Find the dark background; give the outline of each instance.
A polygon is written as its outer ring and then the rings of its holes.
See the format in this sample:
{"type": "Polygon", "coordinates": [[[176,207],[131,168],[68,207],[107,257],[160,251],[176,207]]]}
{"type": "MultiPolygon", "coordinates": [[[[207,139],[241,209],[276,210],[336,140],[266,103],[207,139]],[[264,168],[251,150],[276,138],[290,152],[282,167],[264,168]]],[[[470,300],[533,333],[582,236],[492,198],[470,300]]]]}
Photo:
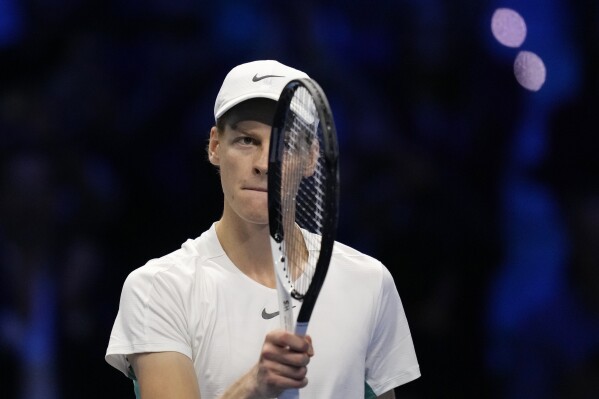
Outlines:
{"type": "Polygon", "coordinates": [[[409,320],[423,377],[397,389],[398,398],[599,398],[599,131],[596,120],[599,109],[599,3],[593,0],[494,1],[486,0],[273,1],[125,0],[0,0],[0,397],[5,398],[133,398],[132,383],[103,360],[125,276],[149,259],[170,252],[208,228],[219,216],[223,201],[218,178],[203,151],[213,119],[213,102],[225,74],[236,64],[257,59],[275,59],[306,71],[323,86],[332,104],[340,136],[342,191],[339,240],[381,259],[392,271],[409,320]],[[494,39],[489,24],[496,7],[514,7],[528,23],[528,36],[521,49],[505,48],[494,39]],[[545,61],[548,79],[539,92],[527,91],[516,82],[511,66],[520,49],[535,52],[545,61]]]}

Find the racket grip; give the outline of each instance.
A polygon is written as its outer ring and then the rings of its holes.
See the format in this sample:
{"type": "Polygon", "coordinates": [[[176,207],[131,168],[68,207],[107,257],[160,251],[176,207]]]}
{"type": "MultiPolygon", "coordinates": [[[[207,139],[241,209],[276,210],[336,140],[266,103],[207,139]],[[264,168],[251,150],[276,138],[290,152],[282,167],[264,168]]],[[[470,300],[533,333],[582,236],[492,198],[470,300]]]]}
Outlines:
{"type": "MultiPolygon", "coordinates": [[[[281,395],[276,399],[299,399],[299,390],[297,389],[288,389],[281,393],[281,395]]],[[[305,336],[307,330],[308,324],[307,322],[298,322],[296,325],[295,330],[295,334],[302,336],[305,336]]]]}
{"type": "Polygon", "coordinates": [[[299,390],[297,389],[287,389],[280,394],[277,399],[299,399],[299,390]]]}
{"type": "Polygon", "coordinates": [[[297,322],[295,328],[295,334],[301,336],[305,336],[307,331],[308,325],[308,323],[306,322],[297,322]]]}

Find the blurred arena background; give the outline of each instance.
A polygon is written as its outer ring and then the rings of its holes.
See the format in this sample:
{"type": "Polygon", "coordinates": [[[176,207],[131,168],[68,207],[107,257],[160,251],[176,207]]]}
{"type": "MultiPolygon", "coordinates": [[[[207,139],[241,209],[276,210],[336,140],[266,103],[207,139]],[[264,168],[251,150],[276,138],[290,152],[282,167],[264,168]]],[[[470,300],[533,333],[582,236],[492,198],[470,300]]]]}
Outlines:
{"type": "Polygon", "coordinates": [[[126,275],[149,259],[176,249],[185,239],[195,237],[219,217],[222,199],[217,176],[203,151],[212,122],[213,101],[226,72],[236,64],[256,59],[275,59],[306,71],[323,86],[332,104],[340,136],[342,189],[339,240],[379,258],[392,271],[406,309],[423,377],[396,390],[398,398],[599,398],[599,81],[599,2],[588,0],[483,0],[277,1],[119,0],[0,0],[0,397],[22,399],[97,398],[133,398],[132,384],[102,360],[126,275]],[[490,24],[497,8],[515,9],[526,22],[526,39],[516,48],[502,45],[490,24]],[[525,88],[514,72],[514,61],[521,50],[533,52],[543,61],[547,76],[540,88],[525,88]]]}

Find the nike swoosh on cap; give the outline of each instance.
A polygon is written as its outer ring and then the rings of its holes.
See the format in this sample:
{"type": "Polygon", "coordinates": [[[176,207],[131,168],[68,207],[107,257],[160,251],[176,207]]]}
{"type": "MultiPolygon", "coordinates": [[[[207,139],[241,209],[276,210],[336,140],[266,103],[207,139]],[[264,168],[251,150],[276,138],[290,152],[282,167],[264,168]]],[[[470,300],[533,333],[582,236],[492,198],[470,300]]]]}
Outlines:
{"type": "Polygon", "coordinates": [[[257,82],[267,78],[276,77],[278,77],[281,78],[285,76],[277,75],[268,75],[258,76],[258,74],[256,74],[252,79],[253,82],[257,82]]]}

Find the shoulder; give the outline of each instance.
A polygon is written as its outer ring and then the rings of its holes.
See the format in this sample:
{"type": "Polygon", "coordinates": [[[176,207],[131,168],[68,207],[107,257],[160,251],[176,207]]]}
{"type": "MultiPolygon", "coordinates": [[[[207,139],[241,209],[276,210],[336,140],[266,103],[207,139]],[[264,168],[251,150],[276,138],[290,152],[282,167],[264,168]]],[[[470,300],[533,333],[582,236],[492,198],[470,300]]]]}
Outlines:
{"type": "Polygon", "coordinates": [[[179,280],[183,281],[187,279],[197,271],[195,267],[192,267],[194,260],[201,256],[199,254],[187,253],[183,248],[174,252],[161,257],[149,260],[144,265],[133,270],[128,276],[125,281],[125,285],[146,285],[150,284],[158,278],[168,278],[175,281],[179,280]]]}
{"type": "Polygon", "coordinates": [[[377,259],[345,244],[335,241],[332,257],[332,262],[337,263],[343,263],[344,267],[354,269],[366,273],[370,272],[373,273],[381,273],[386,267],[377,259]]]}
{"type": "Polygon", "coordinates": [[[194,283],[204,272],[204,265],[211,258],[220,256],[219,247],[214,245],[211,229],[195,239],[186,241],[179,249],[161,257],[150,260],[142,266],[132,271],[125,280],[123,288],[123,294],[148,295],[149,292],[164,288],[174,292],[185,291],[191,289],[194,283]]]}
{"type": "Polygon", "coordinates": [[[391,274],[387,268],[382,262],[375,258],[345,244],[339,242],[335,242],[330,268],[329,272],[334,273],[339,277],[353,281],[359,281],[361,286],[368,285],[377,291],[381,289],[387,289],[394,286],[394,281],[391,274]]]}

